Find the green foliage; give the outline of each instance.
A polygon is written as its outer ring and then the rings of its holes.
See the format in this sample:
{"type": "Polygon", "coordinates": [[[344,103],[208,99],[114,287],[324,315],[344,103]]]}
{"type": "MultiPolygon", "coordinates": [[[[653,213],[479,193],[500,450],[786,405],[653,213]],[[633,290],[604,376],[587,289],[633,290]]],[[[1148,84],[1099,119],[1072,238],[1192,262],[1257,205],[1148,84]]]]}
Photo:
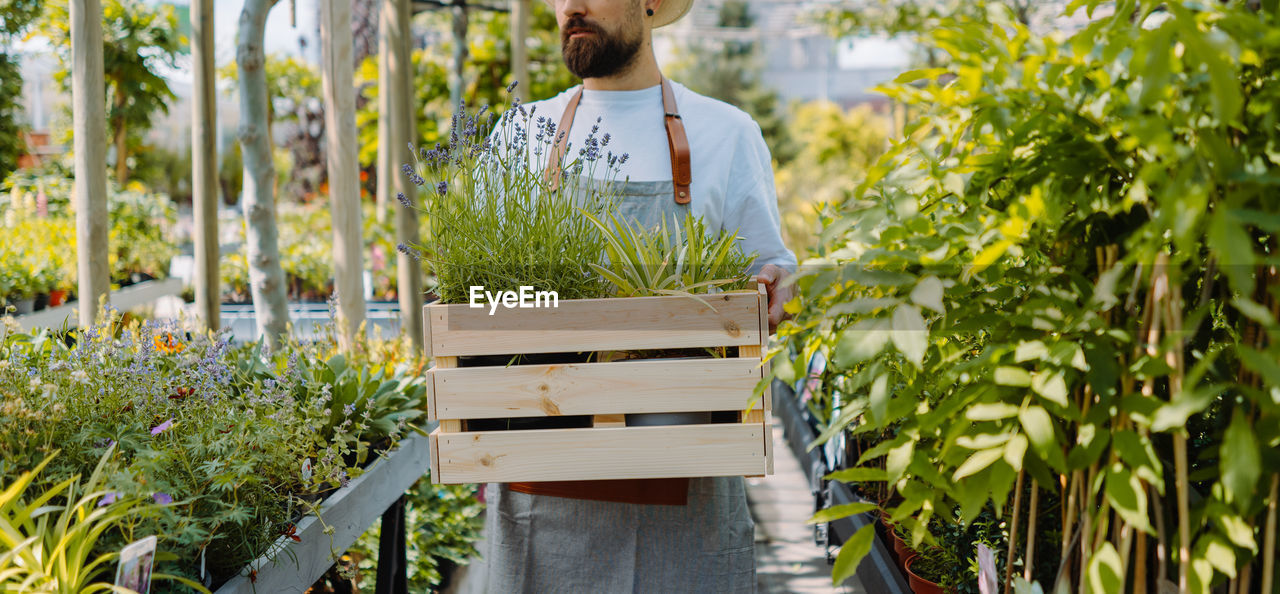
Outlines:
{"type": "MultiPolygon", "coordinates": [[[[176,68],[176,57],[186,52],[187,40],[180,33],[173,7],[165,4],[152,7],[138,0],[103,0],[103,57],[107,104],[107,119],[112,129],[112,137],[118,139],[120,134],[127,134],[127,144],[136,152],[146,131],[150,129],[157,113],[168,113],[168,105],[175,97],[165,78],[158,73],[161,68],[176,68]]],[[[58,54],[61,68],[54,76],[66,92],[70,92],[71,46],[69,4],[57,2],[48,2],[37,28],[38,32],[49,38],[58,54]]],[[[116,155],[117,163],[123,158],[131,169],[135,165],[128,162],[129,156],[116,155]]]]}
{"type": "MultiPolygon", "coordinates": [[[[449,70],[453,48],[452,17],[448,11],[437,11],[418,16],[414,27],[422,27],[441,42],[414,51],[411,59],[414,69],[412,84],[414,95],[412,103],[417,127],[412,135],[426,147],[447,140],[451,118],[456,107],[449,105],[449,70]]],[[[462,97],[472,107],[489,106],[491,111],[500,112],[510,106],[510,98],[500,91],[512,82],[510,58],[510,23],[508,14],[485,11],[472,11],[469,16],[468,39],[468,55],[463,74],[467,85],[462,97]]],[[[553,11],[540,1],[530,4],[530,35],[527,42],[529,80],[517,81],[533,100],[549,98],[579,82],[564,66],[560,51],[558,28],[553,11]]],[[[376,56],[371,56],[358,66],[356,74],[361,100],[356,116],[360,143],[359,161],[364,166],[373,166],[377,155],[378,67],[376,56]]]]}
{"type": "Polygon", "coordinates": [[[888,148],[886,121],[866,106],[844,110],[831,103],[811,102],[792,105],[788,120],[796,142],[796,157],[777,168],[775,178],[784,239],[793,253],[803,253],[814,245],[819,214],[824,204],[837,204],[844,201],[854,191],[877,160],[888,148]]]}
{"type": "MultiPolygon", "coordinates": [[[[476,500],[473,485],[434,485],[428,476],[424,476],[405,493],[406,558],[408,566],[408,585],[410,592],[432,592],[442,581],[441,564],[446,561],[463,566],[478,553],[474,544],[479,540],[483,522],[482,511],[484,506],[476,500]]],[[[350,551],[360,557],[359,567],[362,583],[371,584],[376,580],[379,547],[380,521],[360,536],[350,551]]]]}
{"type": "MultiPolygon", "coordinates": [[[[721,41],[713,39],[689,40],[687,45],[678,48],[676,63],[671,67],[669,75],[695,92],[726,102],[747,112],[760,126],[764,137],[774,159],[781,164],[789,163],[795,156],[795,143],[803,140],[803,136],[792,135],[777,93],[763,84],[761,76],[762,66],[759,49],[754,41],[721,41]]],[[[752,26],[754,19],[750,13],[749,3],[741,0],[732,0],[723,3],[720,8],[719,27],[746,29],[752,26]]]]}
{"type": "MultiPolygon", "coordinates": [[[[118,556],[117,552],[97,553],[97,543],[107,532],[121,528],[132,518],[146,512],[150,506],[140,498],[122,499],[105,489],[105,477],[114,449],[108,447],[87,481],[76,475],[46,489],[34,497],[26,495],[37,476],[58,453],[52,453],[31,470],[21,474],[0,493],[0,540],[6,551],[0,558],[0,588],[6,591],[45,592],[52,594],[76,594],[98,592],[121,591],[113,586],[97,582],[118,556]]],[[[161,580],[176,580],[203,592],[208,591],[197,583],[160,573],[152,577],[161,580]]]]}
{"type": "Polygon", "coordinates": [[[16,57],[6,52],[0,52],[0,180],[6,177],[16,168],[19,158],[25,151],[25,143],[22,137],[22,129],[18,121],[21,105],[20,100],[23,82],[16,57]]]}
{"type": "Polygon", "coordinates": [[[688,211],[684,221],[673,220],[670,230],[665,219],[658,227],[649,229],[625,220],[620,221],[611,213],[607,215],[607,221],[585,210],[582,214],[597,227],[606,241],[606,265],[590,262],[590,267],[613,284],[614,297],[629,297],[668,294],[706,293],[715,290],[745,290],[751,283],[751,277],[745,273],[755,255],[742,254],[735,234],[723,232],[714,237],[709,236],[702,221],[688,211]]]}
{"type": "MultiPolygon", "coordinates": [[[[1280,212],[1273,197],[1280,94],[1280,39],[1276,12],[1231,4],[1136,3],[1070,34],[1036,35],[997,5],[976,19],[963,14],[936,22],[925,34],[949,59],[945,67],[906,73],[884,91],[922,114],[847,200],[824,214],[822,236],[798,282],[804,307],[783,334],[801,358],[821,349],[830,359],[828,390],[840,390],[844,408],[832,427],[885,436],[858,464],[884,468],[888,486],[902,498],[893,513],[920,542],[934,517],[967,525],[988,505],[1006,515],[1020,471],[1059,501],[1078,488],[1077,510],[1091,520],[1067,525],[1088,547],[1092,561],[1066,579],[1112,592],[1131,569],[1123,534],[1141,530],[1177,550],[1176,520],[1188,522],[1192,557],[1169,565],[1190,573],[1190,591],[1205,592],[1257,560],[1268,493],[1256,487],[1280,467],[1279,375],[1280,329],[1274,308],[1280,289],[1273,271],[1280,212]],[[1154,499],[1168,515],[1164,532],[1156,533],[1154,499]],[[1189,516],[1177,512],[1179,500],[1191,506],[1189,516]]],[[[1057,556],[1061,548],[1049,546],[1036,554],[1057,556]]]]}
{"type": "Polygon", "coordinates": [[[0,343],[0,421],[7,430],[0,437],[0,484],[9,485],[56,448],[62,452],[46,469],[39,485],[54,484],[89,469],[113,446],[117,463],[104,479],[106,487],[122,499],[153,499],[163,505],[104,535],[99,548],[108,552],[141,535],[158,534],[162,547],[176,556],[162,563],[169,572],[198,580],[202,551],[215,584],[263,553],[306,511],[302,500],[313,501],[362,473],[359,463],[395,441],[420,414],[421,373],[408,362],[375,364],[369,357],[376,352],[367,344],[352,355],[350,366],[332,355],[332,344],[290,345],[266,359],[257,344],[234,348],[220,335],[191,334],[173,322],[124,325],[116,317],[104,313],[102,325],[71,334],[72,347],[48,331],[28,335],[7,327],[0,343]],[[303,467],[308,460],[314,471],[309,477],[303,467]]]}
{"type": "Polygon", "coordinates": [[[0,179],[4,179],[15,169],[19,156],[23,154],[25,146],[18,120],[23,82],[17,57],[11,50],[12,42],[24,34],[39,13],[42,3],[38,0],[8,0],[0,4],[0,179]]]}

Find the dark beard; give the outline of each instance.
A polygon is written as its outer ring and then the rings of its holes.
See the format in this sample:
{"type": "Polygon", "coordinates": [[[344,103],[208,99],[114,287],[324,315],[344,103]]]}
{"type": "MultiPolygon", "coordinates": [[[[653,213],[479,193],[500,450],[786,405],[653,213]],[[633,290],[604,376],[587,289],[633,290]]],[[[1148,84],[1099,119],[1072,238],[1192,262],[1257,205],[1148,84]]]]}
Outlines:
{"type": "Polygon", "coordinates": [[[570,72],[581,79],[609,77],[625,72],[633,63],[643,41],[643,37],[638,34],[631,38],[627,38],[622,34],[611,34],[579,17],[567,21],[561,32],[562,54],[566,65],[570,72]],[[575,29],[584,29],[594,33],[594,37],[570,39],[569,32],[575,29]]]}

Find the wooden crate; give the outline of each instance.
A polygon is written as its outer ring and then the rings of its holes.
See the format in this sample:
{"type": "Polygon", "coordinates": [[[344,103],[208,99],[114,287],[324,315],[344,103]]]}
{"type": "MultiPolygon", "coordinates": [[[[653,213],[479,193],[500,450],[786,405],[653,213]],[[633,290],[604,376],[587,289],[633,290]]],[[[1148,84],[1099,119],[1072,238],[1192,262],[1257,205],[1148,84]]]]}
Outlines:
{"type": "Polygon", "coordinates": [[[424,306],[425,342],[434,364],[428,372],[428,416],[440,425],[430,436],[432,480],[442,483],[498,482],[767,475],[772,473],[771,396],[768,390],[751,411],[744,410],[764,372],[762,358],[768,335],[766,295],[762,286],[757,291],[704,295],[698,299],[682,296],[564,300],[556,308],[483,310],[464,304],[424,306]],[[655,358],[623,361],[459,367],[459,356],[629,351],[728,346],[729,358],[655,358]],[[468,430],[468,420],[568,416],[591,416],[592,427],[493,431],[468,430]],[[626,426],[625,415],[635,413],[676,413],[736,411],[736,422],[688,425],[626,426]]]}

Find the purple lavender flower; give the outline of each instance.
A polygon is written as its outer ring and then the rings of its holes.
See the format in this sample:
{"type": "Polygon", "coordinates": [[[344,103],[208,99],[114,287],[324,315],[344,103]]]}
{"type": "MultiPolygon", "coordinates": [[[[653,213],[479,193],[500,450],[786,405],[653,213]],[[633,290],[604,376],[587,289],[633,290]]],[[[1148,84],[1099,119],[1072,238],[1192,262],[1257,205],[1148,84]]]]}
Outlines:
{"type": "Polygon", "coordinates": [[[161,505],[168,505],[173,503],[173,498],[169,495],[165,493],[161,492],[155,492],[152,496],[153,500],[157,503],[161,505]]]}
{"type": "Polygon", "coordinates": [[[351,404],[347,404],[343,406],[344,414],[348,416],[352,415],[355,411],[355,406],[351,404]]]}
{"type": "Polygon", "coordinates": [[[174,421],[172,418],[152,428],[150,432],[152,436],[156,436],[172,427],[174,421]]]}
{"type": "Polygon", "coordinates": [[[411,207],[412,204],[403,192],[398,192],[397,197],[398,201],[405,207],[411,207]]]}
{"type": "Polygon", "coordinates": [[[436,191],[442,196],[446,194],[448,189],[448,183],[444,181],[440,181],[436,186],[436,191]]]}
{"type": "Polygon", "coordinates": [[[517,85],[518,85],[518,81],[513,80],[506,88],[506,92],[509,93],[513,92],[517,85]]]}
{"type": "Polygon", "coordinates": [[[115,503],[118,499],[120,493],[114,492],[108,492],[100,499],[96,506],[97,507],[103,507],[115,503]]]}

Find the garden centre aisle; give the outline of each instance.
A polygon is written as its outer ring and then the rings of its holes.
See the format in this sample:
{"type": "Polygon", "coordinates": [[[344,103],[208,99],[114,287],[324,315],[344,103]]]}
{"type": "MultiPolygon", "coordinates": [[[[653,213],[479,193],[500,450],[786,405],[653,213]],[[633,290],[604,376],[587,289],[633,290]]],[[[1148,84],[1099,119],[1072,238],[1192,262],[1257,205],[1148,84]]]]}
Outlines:
{"type": "MultiPolygon", "coordinates": [[[[861,594],[869,592],[854,576],[839,588],[831,586],[831,567],[827,563],[821,549],[814,544],[812,527],[804,522],[812,515],[814,499],[808,488],[808,480],[786,443],[780,421],[775,416],[773,432],[775,474],[766,478],[747,479],[747,493],[752,516],[756,523],[755,546],[758,594],[802,594],[825,593],[861,594]]],[[[473,559],[470,565],[459,569],[450,588],[444,590],[448,594],[486,594],[483,559],[473,559]]],[[[483,543],[478,543],[478,549],[484,550],[483,543]]]]}

